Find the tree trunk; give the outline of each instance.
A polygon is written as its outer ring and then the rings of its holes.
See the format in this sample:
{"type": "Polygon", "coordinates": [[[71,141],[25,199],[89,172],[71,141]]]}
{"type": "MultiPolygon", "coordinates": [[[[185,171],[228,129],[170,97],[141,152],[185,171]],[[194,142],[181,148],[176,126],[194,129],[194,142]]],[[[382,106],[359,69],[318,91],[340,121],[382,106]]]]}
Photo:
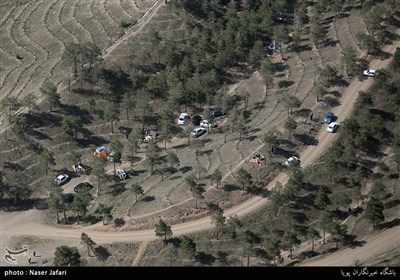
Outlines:
{"type": "Polygon", "coordinates": [[[290,251],[290,259],[292,259],[292,253],[293,249],[291,247],[289,251],[290,251]]]}
{"type": "Polygon", "coordinates": [[[219,229],[217,224],[216,229],[216,239],[218,240],[219,229]]]}
{"type": "Polygon", "coordinates": [[[67,218],[66,214],[66,210],[64,207],[63,211],[64,219],[64,223],[67,224],[67,218]]]}
{"type": "Polygon", "coordinates": [[[314,252],[314,238],[312,238],[312,252],[314,252]]]}
{"type": "Polygon", "coordinates": [[[59,224],[60,223],[59,216],[58,210],[57,212],[56,210],[57,224],[59,224]]]}
{"type": "Polygon", "coordinates": [[[325,239],[325,229],[323,229],[323,244],[326,244],[325,239]]]}
{"type": "Polygon", "coordinates": [[[115,133],[113,131],[113,121],[109,122],[111,123],[111,133],[115,133]]]}

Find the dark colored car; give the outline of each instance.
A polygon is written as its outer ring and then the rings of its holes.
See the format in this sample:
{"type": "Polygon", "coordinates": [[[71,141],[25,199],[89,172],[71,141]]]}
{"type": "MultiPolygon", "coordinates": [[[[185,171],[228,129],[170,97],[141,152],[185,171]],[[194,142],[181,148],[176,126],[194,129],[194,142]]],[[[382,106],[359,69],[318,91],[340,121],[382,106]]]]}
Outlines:
{"type": "Polygon", "coordinates": [[[77,192],[83,188],[87,188],[92,189],[93,187],[90,183],[86,182],[82,182],[84,183],[80,183],[74,187],[74,191],[77,192]]]}
{"type": "Polygon", "coordinates": [[[212,117],[217,117],[225,115],[225,113],[219,108],[214,108],[216,109],[213,109],[210,111],[210,115],[214,116],[212,117]]]}
{"type": "Polygon", "coordinates": [[[74,199],[75,195],[74,193],[68,193],[64,194],[64,201],[67,203],[72,203],[74,199]]]}
{"type": "Polygon", "coordinates": [[[332,112],[328,112],[324,118],[323,122],[329,124],[333,121],[334,115],[334,113],[332,112]]]}
{"type": "Polygon", "coordinates": [[[195,126],[199,126],[202,119],[202,117],[198,115],[192,117],[192,122],[195,126]]]}
{"type": "Polygon", "coordinates": [[[112,162],[119,162],[121,158],[121,154],[120,153],[115,151],[111,151],[109,155],[106,157],[107,161],[112,162]]]}

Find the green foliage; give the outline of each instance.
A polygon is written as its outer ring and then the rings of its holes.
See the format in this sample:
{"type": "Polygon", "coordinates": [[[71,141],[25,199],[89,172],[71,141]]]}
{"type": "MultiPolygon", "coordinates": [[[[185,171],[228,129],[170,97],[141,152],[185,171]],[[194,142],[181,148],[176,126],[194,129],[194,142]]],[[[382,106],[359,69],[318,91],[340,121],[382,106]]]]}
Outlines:
{"type": "Polygon", "coordinates": [[[348,76],[352,76],[355,74],[356,66],[356,58],[357,60],[356,52],[355,48],[351,46],[346,46],[342,51],[342,60],[344,63],[346,68],[346,72],[348,76]]]}
{"type": "Polygon", "coordinates": [[[68,115],[63,118],[61,123],[61,127],[65,134],[76,139],[78,138],[78,134],[83,128],[83,119],[79,116],[72,115],[68,115]]]}
{"type": "Polygon", "coordinates": [[[126,20],[125,19],[121,19],[119,22],[119,27],[123,29],[124,29],[130,26],[129,22],[126,20]]]}
{"type": "Polygon", "coordinates": [[[67,267],[67,266],[76,267],[81,265],[81,256],[78,251],[77,247],[71,247],[64,245],[60,245],[62,246],[57,247],[54,254],[54,258],[53,262],[54,266],[67,267]]]}
{"type": "Polygon", "coordinates": [[[102,219],[103,223],[104,226],[107,219],[112,219],[112,215],[111,212],[113,208],[113,206],[106,206],[105,204],[99,203],[99,205],[95,212],[96,213],[100,215],[102,219]]]}
{"type": "Polygon", "coordinates": [[[323,244],[325,244],[325,234],[328,227],[332,220],[331,214],[327,211],[325,210],[321,212],[318,218],[317,225],[318,228],[322,230],[323,230],[323,244]]]}
{"type": "Polygon", "coordinates": [[[292,260],[292,254],[294,247],[301,244],[301,241],[300,241],[295,233],[289,231],[285,231],[282,238],[281,243],[282,247],[290,252],[290,257],[292,260]]]}
{"type": "Polygon", "coordinates": [[[190,188],[191,192],[192,190],[197,184],[196,180],[196,176],[193,174],[191,174],[185,177],[185,181],[186,185],[190,188]]]}
{"type": "Polygon", "coordinates": [[[52,110],[54,107],[58,107],[61,105],[60,98],[61,100],[61,95],[57,92],[57,88],[54,84],[54,83],[47,81],[45,81],[40,88],[41,93],[45,96],[45,98],[48,103],[50,108],[50,112],[52,112],[52,110]]]}
{"type": "Polygon", "coordinates": [[[120,113],[117,104],[110,102],[105,107],[104,112],[104,116],[105,120],[109,121],[111,126],[111,133],[113,133],[113,122],[118,120],[119,119],[119,115],[120,113]]]}
{"type": "Polygon", "coordinates": [[[364,217],[370,221],[371,221],[373,225],[373,229],[376,229],[377,225],[385,220],[384,214],[383,212],[384,208],[383,204],[380,199],[375,197],[371,197],[366,206],[364,213],[364,217]]]}
{"type": "Polygon", "coordinates": [[[82,188],[76,194],[73,201],[71,205],[71,208],[73,212],[77,213],[78,225],[79,223],[79,217],[81,213],[84,217],[88,211],[87,206],[88,208],[89,204],[92,199],[89,188],[82,188]]]}
{"type": "Polygon", "coordinates": [[[36,103],[36,99],[37,99],[33,93],[28,93],[28,94],[24,96],[21,100],[21,105],[24,106],[28,108],[28,114],[31,114],[31,111],[34,110],[38,110],[39,108],[37,104],[36,103]]]}
{"type": "Polygon", "coordinates": [[[264,133],[263,141],[268,144],[268,149],[271,153],[272,149],[272,148],[276,147],[279,143],[278,137],[276,135],[273,131],[268,131],[265,135],[264,133]]]}
{"type": "Polygon", "coordinates": [[[295,120],[291,118],[288,118],[284,124],[284,128],[288,130],[289,134],[288,139],[291,139],[292,132],[297,128],[297,124],[295,120]]]}
{"type": "Polygon", "coordinates": [[[242,167],[234,174],[234,176],[235,180],[240,184],[242,185],[242,189],[245,190],[246,185],[251,185],[252,183],[252,175],[242,167]]]}
{"type": "Polygon", "coordinates": [[[328,193],[326,189],[322,187],[319,187],[319,189],[317,193],[314,201],[314,205],[319,209],[324,209],[330,204],[331,204],[330,200],[328,196],[328,193]]]}
{"type": "Polygon", "coordinates": [[[222,176],[222,172],[217,168],[211,175],[211,181],[216,183],[218,185],[216,186],[218,189],[220,182],[221,184],[222,176]]]}
{"type": "Polygon", "coordinates": [[[65,209],[65,205],[64,196],[62,189],[58,187],[52,187],[50,191],[49,196],[46,200],[46,202],[48,205],[50,211],[56,213],[57,221],[57,223],[60,223],[59,214],[59,212],[64,210],[65,209]]]}
{"type": "Polygon", "coordinates": [[[224,214],[222,209],[218,206],[211,209],[211,223],[215,225],[216,227],[216,239],[218,240],[219,229],[224,226],[225,226],[226,220],[225,216],[222,214],[224,214]]]}
{"type": "Polygon", "coordinates": [[[148,148],[147,147],[146,157],[144,163],[145,166],[150,167],[150,174],[153,174],[154,168],[154,166],[160,163],[161,161],[161,157],[159,153],[156,149],[156,146],[150,142],[148,148]]]}
{"type": "Polygon", "coordinates": [[[39,156],[39,160],[40,162],[43,166],[45,170],[46,176],[48,173],[48,169],[49,165],[55,165],[54,152],[51,151],[46,149],[47,148],[43,148],[43,149],[39,156]]]}
{"type": "Polygon", "coordinates": [[[134,183],[133,183],[130,189],[130,191],[135,195],[135,199],[137,203],[138,197],[138,196],[142,196],[144,194],[144,190],[143,189],[140,185],[140,184],[136,182],[134,183]]]}
{"type": "Polygon", "coordinates": [[[167,225],[161,218],[158,223],[158,224],[155,225],[155,235],[158,237],[163,237],[165,242],[167,241],[167,237],[171,237],[173,234],[171,228],[171,226],[167,225]]]}
{"type": "Polygon", "coordinates": [[[87,247],[88,256],[90,256],[90,251],[93,251],[96,244],[86,233],[82,232],[81,237],[81,244],[87,247]]]}
{"type": "Polygon", "coordinates": [[[195,241],[191,238],[184,235],[181,239],[180,248],[185,255],[190,259],[191,259],[195,256],[196,250],[196,245],[195,241]]]}
{"type": "Polygon", "coordinates": [[[328,232],[331,234],[332,238],[333,241],[336,242],[336,248],[338,248],[338,244],[341,243],[345,243],[347,236],[347,225],[341,224],[340,222],[336,221],[332,221],[328,226],[328,232]]]}

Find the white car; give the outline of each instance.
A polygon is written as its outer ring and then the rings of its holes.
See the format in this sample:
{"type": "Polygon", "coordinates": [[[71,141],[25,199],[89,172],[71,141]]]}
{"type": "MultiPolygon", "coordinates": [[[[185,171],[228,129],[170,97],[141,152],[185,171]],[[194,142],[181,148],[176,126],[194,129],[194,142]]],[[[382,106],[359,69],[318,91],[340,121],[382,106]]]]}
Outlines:
{"type": "Polygon", "coordinates": [[[116,175],[120,178],[118,179],[125,180],[128,178],[128,174],[122,169],[117,169],[116,171],[116,175]]]}
{"type": "Polygon", "coordinates": [[[189,118],[188,114],[186,113],[181,113],[178,119],[178,124],[181,125],[185,124],[186,122],[189,118]]]}
{"type": "Polygon", "coordinates": [[[211,123],[210,124],[208,120],[203,120],[202,122],[201,120],[200,127],[206,128],[210,127],[213,128],[218,126],[219,125],[215,122],[211,123]]]}
{"type": "Polygon", "coordinates": [[[333,133],[339,126],[339,124],[335,122],[333,122],[329,124],[327,128],[327,131],[333,133]]]}
{"type": "Polygon", "coordinates": [[[200,127],[199,128],[195,128],[191,133],[191,136],[194,138],[196,138],[200,136],[206,132],[206,130],[204,128],[200,127]]]}
{"type": "Polygon", "coordinates": [[[295,156],[290,156],[292,157],[288,158],[284,164],[284,165],[288,166],[293,162],[300,162],[299,158],[295,156]]]}
{"type": "Polygon", "coordinates": [[[363,73],[364,76],[374,77],[377,73],[376,70],[370,69],[366,69],[368,70],[364,70],[363,73]]]}
{"type": "Polygon", "coordinates": [[[69,175],[65,174],[64,174],[57,176],[55,180],[54,179],[55,185],[56,183],[59,187],[60,186],[66,183],[69,179],[69,175]]]}

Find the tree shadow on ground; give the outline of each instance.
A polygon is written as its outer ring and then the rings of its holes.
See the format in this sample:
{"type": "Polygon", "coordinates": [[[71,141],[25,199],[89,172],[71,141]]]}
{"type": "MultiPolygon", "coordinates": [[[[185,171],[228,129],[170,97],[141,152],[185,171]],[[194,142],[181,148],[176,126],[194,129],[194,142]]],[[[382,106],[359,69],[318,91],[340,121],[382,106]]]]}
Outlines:
{"type": "Polygon", "coordinates": [[[349,84],[343,77],[343,75],[340,75],[342,76],[338,76],[335,80],[332,81],[331,85],[334,86],[345,87],[349,86],[349,84]]]}
{"type": "Polygon", "coordinates": [[[6,169],[8,169],[16,171],[23,171],[24,169],[21,165],[17,163],[13,163],[8,161],[6,161],[1,165],[6,169]]]}
{"type": "Polygon", "coordinates": [[[109,142],[109,141],[102,137],[96,136],[91,136],[90,138],[86,139],[82,138],[78,138],[76,141],[79,147],[81,147],[86,148],[91,146],[92,145],[99,146],[110,143],[109,142]]]}
{"type": "Polygon", "coordinates": [[[299,260],[302,261],[306,259],[311,258],[320,254],[315,251],[308,250],[310,251],[304,251],[299,254],[298,257],[299,260]]]}
{"type": "Polygon", "coordinates": [[[25,132],[29,135],[33,137],[38,140],[48,140],[51,138],[48,135],[38,130],[34,129],[29,129],[25,132]]]}
{"type": "Polygon", "coordinates": [[[106,193],[108,193],[115,197],[121,194],[127,190],[125,186],[127,184],[123,183],[116,183],[118,184],[111,185],[106,193]]]}
{"type": "Polygon", "coordinates": [[[186,166],[179,168],[178,171],[184,173],[186,173],[192,170],[193,168],[190,166],[186,166]]]}
{"type": "Polygon", "coordinates": [[[347,234],[345,238],[346,240],[346,244],[350,246],[350,248],[362,247],[363,246],[367,243],[366,242],[365,240],[356,240],[357,235],[347,234]]]}
{"type": "Polygon", "coordinates": [[[281,62],[277,62],[279,63],[274,63],[276,72],[281,72],[286,71],[284,70],[288,68],[288,66],[287,65],[281,62]]]}
{"type": "Polygon", "coordinates": [[[127,158],[128,161],[133,163],[138,162],[142,160],[142,157],[135,156],[129,155],[127,158]]]}
{"type": "Polygon", "coordinates": [[[101,246],[99,246],[94,249],[94,254],[97,258],[99,261],[103,262],[107,260],[111,255],[109,251],[105,247],[101,246]]]}
{"type": "Polygon", "coordinates": [[[370,111],[372,114],[377,115],[381,117],[386,120],[393,121],[395,121],[395,114],[393,113],[382,110],[371,108],[370,111]]]}
{"type": "Polygon", "coordinates": [[[385,203],[384,207],[385,209],[389,209],[397,206],[400,205],[400,199],[396,199],[389,201],[386,203],[385,203]]]}
{"type": "Polygon", "coordinates": [[[318,145],[318,140],[313,136],[306,134],[293,134],[293,136],[296,140],[300,141],[303,145],[311,145],[315,146],[318,145]]]}
{"type": "Polygon", "coordinates": [[[236,191],[241,189],[240,187],[234,184],[224,184],[222,187],[223,190],[229,192],[236,191]]]}
{"type": "Polygon", "coordinates": [[[329,46],[331,47],[335,47],[339,42],[338,40],[334,40],[330,38],[328,38],[328,39],[324,41],[323,46],[325,47],[329,46]]]}
{"type": "Polygon", "coordinates": [[[312,111],[310,109],[306,108],[302,108],[298,110],[296,110],[291,114],[294,116],[296,116],[309,117],[312,111]]]}
{"type": "Polygon", "coordinates": [[[210,156],[213,152],[214,151],[210,149],[208,150],[200,151],[198,152],[199,156],[204,156],[205,155],[210,156]]]}
{"type": "Polygon", "coordinates": [[[27,117],[29,124],[31,128],[50,127],[60,127],[61,117],[49,112],[40,112],[36,113],[33,113],[25,115],[27,117]]]}
{"type": "Polygon", "coordinates": [[[246,189],[247,193],[254,195],[256,195],[264,198],[267,197],[270,192],[266,189],[261,187],[253,186],[251,186],[246,189]]]}
{"type": "Polygon", "coordinates": [[[125,225],[126,222],[125,221],[123,218],[115,218],[113,222],[115,227],[120,227],[124,225],[125,225]]]}
{"type": "Polygon", "coordinates": [[[8,198],[4,199],[0,199],[0,209],[3,211],[24,211],[32,209],[44,210],[48,209],[48,206],[46,202],[46,199],[42,198],[39,198],[25,199],[15,203],[13,198],[8,198]]]}
{"type": "Polygon", "coordinates": [[[377,225],[377,229],[388,229],[393,227],[398,226],[400,225],[400,218],[396,218],[392,220],[384,223],[379,223],[381,224],[377,225]]]}
{"type": "Polygon", "coordinates": [[[294,84],[294,81],[286,80],[282,81],[280,81],[278,82],[278,86],[280,89],[285,88],[287,88],[294,84]]]}
{"type": "Polygon", "coordinates": [[[259,101],[257,102],[253,105],[254,110],[255,109],[256,110],[260,110],[264,108],[265,108],[265,101],[259,101]]]}
{"type": "Polygon", "coordinates": [[[86,110],[81,108],[76,105],[64,104],[62,104],[60,111],[61,114],[77,116],[80,116],[82,119],[84,124],[89,124],[93,119],[92,115],[90,115],[89,111],[86,110]]]}
{"type": "Polygon", "coordinates": [[[150,202],[155,200],[155,196],[151,196],[147,195],[143,197],[140,199],[144,202],[150,202]]]}
{"type": "Polygon", "coordinates": [[[167,239],[166,244],[167,246],[167,244],[171,244],[175,247],[178,248],[180,246],[181,242],[180,238],[174,237],[172,238],[167,239]]]}
{"type": "Polygon", "coordinates": [[[195,261],[198,262],[203,265],[211,265],[215,262],[216,258],[212,255],[204,252],[197,252],[195,256],[195,261]]]}
{"type": "Polygon", "coordinates": [[[324,102],[327,106],[334,107],[340,106],[340,100],[337,99],[329,96],[327,96],[324,98],[324,102]]]}

